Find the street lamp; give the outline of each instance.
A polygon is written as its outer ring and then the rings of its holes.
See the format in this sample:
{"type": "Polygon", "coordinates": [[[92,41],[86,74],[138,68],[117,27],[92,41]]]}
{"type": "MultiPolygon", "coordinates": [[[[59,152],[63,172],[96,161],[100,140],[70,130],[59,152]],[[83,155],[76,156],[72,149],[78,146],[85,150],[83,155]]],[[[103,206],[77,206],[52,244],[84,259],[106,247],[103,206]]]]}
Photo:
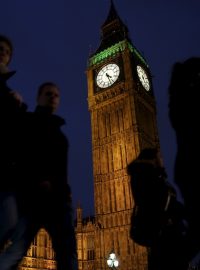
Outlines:
{"type": "Polygon", "coordinates": [[[118,261],[116,256],[114,252],[111,252],[109,255],[108,259],[107,260],[107,265],[111,268],[113,269],[118,267],[119,265],[119,261],[118,261]]]}

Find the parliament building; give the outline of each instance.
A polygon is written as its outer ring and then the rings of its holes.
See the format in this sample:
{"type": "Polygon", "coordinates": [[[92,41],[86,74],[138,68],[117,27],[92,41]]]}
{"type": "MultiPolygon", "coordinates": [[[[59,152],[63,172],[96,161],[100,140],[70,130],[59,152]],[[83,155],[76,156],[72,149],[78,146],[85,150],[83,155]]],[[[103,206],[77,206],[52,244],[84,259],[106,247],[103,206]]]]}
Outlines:
{"type": "MultiPolygon", "coordinates": [[[[129,36],[128,29],[119,16],[112,0],[107,18],[101,27],[101,40],[99,46],[93,54],[89,56],[87,67],[88,107],[91,119],[94,193],[95,212],[93,217],[83,218],[83,210],[80,206],[76,210],[76,223],[75,221],[77,243],[78,265],[79,270],[108,270],[107,260],[110,253],[114,252],[118,258],[120,270],[148,270],[146,248],[138,245],[131,240],[129,235],[132,209],[134,204],[130,186],[130,180],[126,170],[127,166],[139,153],[145,147],[159,146],[159,142],[156,118],[156,105],[153,91],[152,78],[148,64],[140,52],[134,45],[129,36]]],[[[20,266],[20,270],[56,269],[55,255],[52,247],[51,240],[45,230],[41,229],[29,249],[20,266]]]]}

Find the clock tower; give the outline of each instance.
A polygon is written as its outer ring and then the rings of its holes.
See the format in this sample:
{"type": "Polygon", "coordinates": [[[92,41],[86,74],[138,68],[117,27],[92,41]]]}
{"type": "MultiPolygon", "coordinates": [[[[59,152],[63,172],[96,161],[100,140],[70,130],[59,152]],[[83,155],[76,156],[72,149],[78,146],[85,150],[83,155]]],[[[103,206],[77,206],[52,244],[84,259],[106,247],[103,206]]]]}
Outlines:
{"type": "Polygon", "coordinates": [[[104,23],[101,27],[101,41],[97,50],[89,57],[87,70],[88,92],[88,105],[91,117],[92,139],[93,169],[94,185],[95,217],[97,228],[95,239],[95,269],[102,270],[107,268],[106,261],[110,252],[114,252],[118,256],[120,270],[142,270],[146,269],[147,259],[146,249],[134,243],[129,236],[131,214],[134,204],[134,200],[131,193],[130,180],[126,170],[128,164],[135,159],[141,150],[146,147],[159,147],[159,143],[156,119],[156,108],[153,90],[152,79],[149,67],[146,61],[142,55],[134,46],[129,36],[127,27],[118,15],[112,0],[111,1],[110,10],[104,23]]]}

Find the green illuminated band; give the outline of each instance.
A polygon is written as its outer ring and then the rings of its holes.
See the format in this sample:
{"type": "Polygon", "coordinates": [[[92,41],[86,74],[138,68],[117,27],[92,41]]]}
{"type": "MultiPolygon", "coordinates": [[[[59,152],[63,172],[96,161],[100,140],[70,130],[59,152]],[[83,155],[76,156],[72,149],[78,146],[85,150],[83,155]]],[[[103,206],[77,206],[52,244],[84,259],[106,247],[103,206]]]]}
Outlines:
{"type": "Polygon", "coordinates": [[[128,45],[129,50],[133,53],[148,67],[148,66],[145,60],[138,51],[133,45],[125,40],[123,41],[121,41],[118,43],[93,56],[89,59],[89,66],[90,66],[94,65],[111,56],[116,54],[116,53],[124,51],[127,45],[128,45]]]}

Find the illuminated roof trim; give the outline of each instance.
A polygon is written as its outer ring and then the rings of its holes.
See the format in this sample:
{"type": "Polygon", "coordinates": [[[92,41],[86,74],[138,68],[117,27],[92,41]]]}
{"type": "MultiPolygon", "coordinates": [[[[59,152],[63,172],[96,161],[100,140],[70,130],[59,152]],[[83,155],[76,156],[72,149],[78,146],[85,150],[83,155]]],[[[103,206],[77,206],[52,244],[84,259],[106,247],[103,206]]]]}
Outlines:
{"type": "Polygon", "coordinates": [[[135,47],[129,42],[126,41],[128,40],[123,40],[112,46],[106,49],[101,52],[94,55],[90,58],[89,59],[88,66],[92,66],[97,64],[101,62],[107,58],[108,58],[120,52],[124,51],[128,44],[128,46],[129,50],[139,58],[143,63],[144,64],[148,67],[148,66],[144,58],[143,57],[135,47]]]}

